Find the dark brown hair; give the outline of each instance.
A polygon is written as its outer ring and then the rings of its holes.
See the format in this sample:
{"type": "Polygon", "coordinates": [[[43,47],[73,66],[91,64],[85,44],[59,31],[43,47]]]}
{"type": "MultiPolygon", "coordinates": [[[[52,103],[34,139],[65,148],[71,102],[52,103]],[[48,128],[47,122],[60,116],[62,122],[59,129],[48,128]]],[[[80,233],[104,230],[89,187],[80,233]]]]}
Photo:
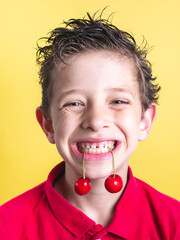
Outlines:
{"type": "Polygon", "coordinates": [[[65,61],[73,55],[88,50],[109,50],[113,52],[119,53],[132,59],[137,69],[138,73],[137,82],[138,80],[141,100],[143,110],[145,110],[149,107],[151,103],[158,103],[158,93],[160,89],[159,85],[153,82],[157,79],[152,76],[152,70],[150,62],[146,59],[147,55],[147,51],[146,46],[142,48],[136,44],[136,42],[132,35],[119,29],[108,21],[110,20],[102,19],[102,14],[97,18],[95,13],[92,17],[88,12],[87,14],[87,18],[79,19],[71,19],[63,24],[66,26],[57,28],[50,32],[49,37],[42,38],[39,40],[45,40],[45,46],[41,47],[38,44],[37,55],[37,62],[40,67],[39,75],[42,88],[42,101],[41,108],[45,115],[49,115],[49,108],[51,97],[52,79],[52,72],[56,65],[57,60],[66,64],[65,61]]]}

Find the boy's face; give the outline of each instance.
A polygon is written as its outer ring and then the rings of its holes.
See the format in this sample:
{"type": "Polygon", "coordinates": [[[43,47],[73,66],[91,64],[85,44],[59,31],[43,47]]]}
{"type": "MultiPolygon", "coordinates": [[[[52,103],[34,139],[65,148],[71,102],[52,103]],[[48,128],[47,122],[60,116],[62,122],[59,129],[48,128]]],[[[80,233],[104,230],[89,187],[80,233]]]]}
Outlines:
{"type": "Polygon", "coordinates": [[[54,80],[52,92],[52,99],[50,107],[50,115],[52,122],[52,126],[47,127],[46,132],[50,142],[54,141],[60,154],[66,163],[66,168],[72,178],[76,178],[82,175],[82,163],[83,153],[86,152],[85,158],[86,176],[92,179],[106,177],[112,173],[112,157],[108,147],[112,148],[115,156],[116,172],[119,173],[127,168],[129,159],[135,150],[137,145],[138,140],[143,140],[147,137],[155,115],[155,106],[151,109],[142,114],[142,110],[138,85],[136,77],[136,69],[130,60],[108,51],[92,51],[79,54],[70,58],[67,65],[62,64],[54,72],[54,80]]]}

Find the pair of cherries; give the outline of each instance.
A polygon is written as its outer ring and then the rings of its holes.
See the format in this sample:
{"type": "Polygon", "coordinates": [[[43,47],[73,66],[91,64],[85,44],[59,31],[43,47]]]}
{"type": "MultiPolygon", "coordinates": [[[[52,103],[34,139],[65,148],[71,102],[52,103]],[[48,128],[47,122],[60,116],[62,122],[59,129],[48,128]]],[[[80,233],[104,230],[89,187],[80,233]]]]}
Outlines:
{"type": "MultiPolygon", "coordinates": [[[[105,187],[108,192],[112,193],[116,193],[120,191],[122,189],[123,185],[122,178],[117,174],[115,174],[115,164],[114,155],[112,149],[108,147],[110,149],[112,156],[113,162],[113,166],[114,174],[110,175],[105,181],[105,187]]],[[[74,187],[75,191],[78,195],[84,195],[88,193],[90,191],[91,187],[91,183],[89,179],[85,177],[85,170],[84,161],[85,155],[84,153],[83,160],[83,177],[79,178],[75,183],[74,187]]]]}

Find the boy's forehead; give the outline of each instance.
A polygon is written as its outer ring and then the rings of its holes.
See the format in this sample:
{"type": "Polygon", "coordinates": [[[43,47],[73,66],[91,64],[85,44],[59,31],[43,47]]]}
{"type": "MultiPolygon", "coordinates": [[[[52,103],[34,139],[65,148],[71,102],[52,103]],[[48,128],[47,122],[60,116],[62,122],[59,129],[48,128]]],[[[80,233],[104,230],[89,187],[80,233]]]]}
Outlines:
{"type": "MultiPolygon", "coordinates": [[[[126,89],[130,88],[132,91],[137,92],[138,86],[137,75],[137,71],[134,63],[132,59],[112,51],[86,51],[74,55],[67,59],[65,63],[59,61],[54,70],[53,75],[52,92],[52,96],[57,92],[57,88],[60,95],[64,91],[70,91],[74,89],[82,88],[85,93],[89,83],[94,85],[94,91],[98,92],[98,86],[102,84],[104,88],[111,87],[109,84],[112,80],[115,88],[119,88],[126,89]]],[[[90,85],[90,86],[92,90],[92,86],[90,85]]]]}
{"type": "Polygon", "coordinates": [[[66,74],[75,71],[77,75],[79,72],[79,74],[83,73],[83,70],[89,69],[92,67],[93,70],[95,64],[99,66],[99,68],[96,68],[96,72],[101,71],[101,65],[106,65],[105,69],[104,69],[106,72],[106,66],[107,68],[110,66],[113,68],[118,65],[122,68],[123,66],[127,68],[126,69],[127,73],[131,74],[136,81],[138,73],[137,75],[138,70],[135,61],[132,57],[126,55],[122,55],[121,53],[113,51],[107,50],[88,50],[78,53],[74,54],[70,57],[67,59],[65,59],[65,63],[61,62],[63,61],[58,61],[55,66],[52,73],[54,80],[58,75],[62,77],[66,74]]]}

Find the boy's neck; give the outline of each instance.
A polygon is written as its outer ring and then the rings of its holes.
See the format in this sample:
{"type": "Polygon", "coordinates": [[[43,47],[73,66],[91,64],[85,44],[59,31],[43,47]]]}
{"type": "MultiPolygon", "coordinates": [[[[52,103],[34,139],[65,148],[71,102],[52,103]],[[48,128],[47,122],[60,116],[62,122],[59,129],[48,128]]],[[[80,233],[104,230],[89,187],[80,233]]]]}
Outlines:
{"type": "Polygon", "coordinates": [[[66,179],[65,175],[63,176],[56,182],[54,187],[56,191],[60,193],[65,199],[75,207],[81,211],[98,224],[104,225],[102,226],[105,227],[112,221],[115,211],[116,206],[124,190],[127,183],[127,171],[124,171],[124,174],[120,174],[123,179],[123,186],[122,190],[118,193],[114,194],[108,193],[104,186],[104,179],[102,179],[91,181],[92,185],[91,191],[86,195],[82,196],[77,195],[74,190],[74,185],[68,182],[68,179],[66,179]]]}

